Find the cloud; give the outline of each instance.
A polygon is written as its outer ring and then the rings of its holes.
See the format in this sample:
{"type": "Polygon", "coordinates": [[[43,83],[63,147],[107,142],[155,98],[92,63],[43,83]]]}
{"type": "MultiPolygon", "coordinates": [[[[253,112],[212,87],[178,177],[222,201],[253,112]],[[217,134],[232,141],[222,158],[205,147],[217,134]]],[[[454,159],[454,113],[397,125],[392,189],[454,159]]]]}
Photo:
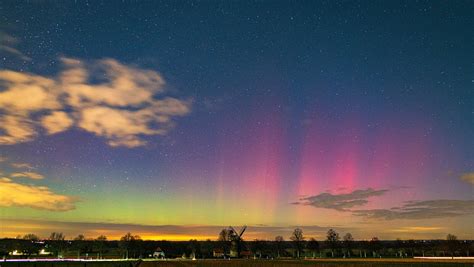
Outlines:
{"type": "Polygon", "coordinates": [[[19,177],[28,178],[36,180],[40,180],[44,178],[44,176],[38,173],[34,172],[18,172],[10,174],[11,177],[17,178],[19,177]]]}
{"type": "Polygon", "coordinates": [[[474,172],[469,172],[471,173],[465,173],[460,176],[460,178],[461,180],[471,184],[474,184],[474,172]]]}
{"type": "Polygon", "coordinates": [[[30,169],[34,169],[34,168],[31,164],[27,163],[11,163],[11,167],[12,166],[19,169],[24,169],[22,168],[30,169]]]}
{"type": "Polygon", "coordinates": [[[115,109],[106,107],[96,107],[86,108],[82,110],[80,116],[81,118],[78,127],[100,136],[106,137],[109,145],[114,146],[136,147],[145,144],[140,135],[165,135],[172,124],[170,124],[171,116],[178,116],[187,114],[189,110],[186,104],[174,99],[165,99],[154,102],[152,106],[135,111],[115,109]],[[152,127],[152,125],[162,125],[158,127],[152,127]]]}
{"type": "Polygon", "coordinates": [[[439,232],[439,231],[444,229],[444,227],[440,227],[422,226],[408,226],[406,227],[402,227],[391,230],[392,232],[403,233],[411,233],[430,232],[439,232]]]}
{"type": "Polygon", "coordinates": [[[53,134],[61,132],[66,130],[72,126],[73,124],[73,120],[68,116],[66,112],[59,111],[55,111],[50,114],[43,117],[42,117],[41,121],[41,125],[47,130],[48,134],[53,134]]]}
{"type": "Polygon", "coordinates": [[[4,162],[9,158],[6,157],[0,156],[0,162],[4,162]]]}
{"type": "Polygon", "coordinates": [[[392,220],[399,219],[413,219],[413,220],[438,218],[453,217],[474,214],[474,200],[454,200],[443,199],[439,200],[409,201],[400,207],[396,207],[389,209],[356,210],[351,211],[354,215],[374,219],[392,220]]]}
{"type": "Polygon", "coordinates": [[[0,31],[0,51],[3,51],[8,53],[9,54],[14,55],[21,59],[25,61],[31,61],[31,58],[27,56],[23,53],[14,47],[18,42],[18,40],[12,36],[0,31]]]}
{"type": "Polygon", "coordinates": [[[33,122],[28,117],[13,115],[0,115],[0,145],[7,145],[30,141],[33,140],[36,135],[36,131],[34,129],[33,122]]]}
{"type": "Polygon", "coordinates": [[[44,77],[36,75],[6,70],[0,71],[0,82],[8,89],[0,93],[0,107],[9,113],[20,114],[24,114],[30,112],[60,108],[61,106],[57,98],[58,92],[57,84],[54,80],[44,77]]]}
{"type": "Polygon", "coordinates": [[[0,206],[7,207],[29,207],[34,209],[38,209],[54,211],[67,211],[75,209],[75,204],[78,200],[69,196],[57,194],[51,191],[48,187],[44,186],[26,185],[14,182],[8,178],[0,178],[0,206]]]}
{"type": "MultiPolygon", "coordinates": [[[[135,224],[96,222],[68,222],[37,220],[16,219],[3,219],[6,223],[2,229],[2,233],[7,236],[15,237],[19,234],[30,232],[43,236],[49,236],[52,228],[56,231],[63,232],[66,236],[71,237],[83,234],[87,237],[96,237],[100,235],[106,235],[109,240],[117,240],[127,232],[139,235],[144,239],[163,240],[183,240],[187,241],[191,239],[205,240],[206,239],[216,240],[220,231],[229,225],[155,225],[135,224]]],[[[250,225],[242,237],[246,240],[263,239],[274,240],[275,236],[282,235],[287,239],[296,227],[286,226],[266,226],[250,225]]],[[[310,225],[308,226],[300,226],[303,230],[305,236],[310,237],[325,238],[328,227],[310,225]]],[[[349,230],[353,230],[356,228],[346,228],[332,227],[339,232],[345,232],[349,230]]],[[[239,226],[234,227],[239,230],[239,226]]]]}
{"type": "Polygon", "coordinates": [[[340,194],[322,193],[318,195],[301,198],[298,202],[292,203],[298,205],[307,205],[319,208],[332,209],[342,211],[346,211],[354,207],[361,206],[367,204],[370,197],[379,196],[384,194],[389,191],[384,189],[380,190],[375,190],[371,188],[360,190],[352,191],[354,192],[340,194]]]}
{"type": "Polygon", "coordinates": [[[153,103],[153,95],[164,92],[163,87],[165,83],[161,75],[155,71],[138,69],[130,66],[126,66],[113,59],[105,59],[99,61],[88,70],[84,63],[75,59],[63,58],[62,61],[66,68],[61,74],[60,79],[68,95],[67,99],[68,103],[72,106],[78,107],[102,104],[118,107],[139,106],[145,103],[153,103]],[[95,77],[107,77],[107,79],[98,84],[87,83],[89,78],[95,77]],[[89,70],[95,70],[94,74],[89,70]]]}
{"type": "Polygon", "coordinates": [[[87,63],[77,59],[61,58],[64,67],[56,77],[46,77],[38,75],[7,70],[0,71],[0,104],[0,144],[8,145],[34,140],[38,134],[38,127],[44,128],[48,134],[54,134],[65,131],[74,126],[106,139],[107,143],[112,146],[138,147],[146,144],[145,136],[164,135],[174,126],[173,118],[180,116],[186,116],[191,110],[191,102],[170,97],[163,97],[165,82],[161,75],[155,71],[125,65],[113,59],[105,59],[87,63]]]}

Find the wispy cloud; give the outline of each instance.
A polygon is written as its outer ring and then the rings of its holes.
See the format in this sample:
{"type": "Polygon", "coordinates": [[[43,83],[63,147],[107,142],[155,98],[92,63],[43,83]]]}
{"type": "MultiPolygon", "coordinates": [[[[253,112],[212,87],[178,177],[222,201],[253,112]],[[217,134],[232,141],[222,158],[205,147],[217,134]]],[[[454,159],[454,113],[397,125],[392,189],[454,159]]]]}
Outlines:
{"type": "Polygon", "coordinates": [[[0,144],[14,144],[34,140],[39,134],[39,128],[44,128],[48,134],[54,134],[65,131],[74,126],[104,138],[110,146],[138,147],[146,144],[145,136],[164,135],[174,126],[173,118],[186,115],[191,111],[191,102],[171,97],[164,97],[165,89],[165,82],[161,75],[155,71],[125,65],[113,59],[106,59],[93,62],[85,62],[77,59],[61,58],[64,67],[56,77],[48,77],[27,73],[5,70],[0,71],[0,88],[4,88],[0,93],[0,134],[0,144]]]}
{"type": "Polygon", "coordinates": [[[460,175],[460,178],[461,180],[471,184],[474,184],[474,172],[470,172],[468,173],[464,173],[460,175]]]}
{"type": "Polygon", "coordinates": [[[11,163],[10,165],[18,169],[34,169],[34,168],[30,163],[18,162],[16,163],[11,163]]]}
{"type": "Polygon", "coordinates": [[[292,203],[298,205],[307,205],[319,208],[332,209],[341,211],[345,211],[355,207],[362,206],[368,203],[368,199],[372,197],[379,196],[384,194],[389,191],[385,189],[377,190],[370,188],[366,188],[368,189],[357,190],[347,193],[338,194],[324,193],[308,197],[300,198],[298,202],[292,203]]]}
{"type": "Polygon", "coordinates": [[[352,210],[352,213],[357,216],[360,216],[372,219],[394,220],[397,219],[412,219],[410,220],[440,218],[461,216],[465,215],[474,214],[474,200],[456,200],[443,199],[439,200],[409,201],[400,207],[396,207],[389,209],[352,210]]]}
{"type": "Polygon", "coordinates": [[[75,204],[78,200],[69,196],[57,194],[51,191],[49,187],[43,186],[28,185],[17,183],[8,178],[0,178],[0,206],[7,207],[28,207],[36,209],[40,209],[54,211],[66,211],[75,209],[75,204]]]}
{"type": "Polygon", "coordinates": [[[12,177],[18,178],[19,177],[28,178],[36,180],[40,180],[44,178],[44,176],[38,173],[34,172],[16,172],[9,175],[12,177]]]}
{"type": "Polygon", "coordinates": [[[438,232],[446,228],[442,227],[438,227],[426,226],[408,226],[406,227],[402,227],[391,230],[392,232],[403,233],[412,233],[431,232],[438,232]]]}
{"type": "Polygon", "coordinates": [[[31,58],[27,56],[15,47],[18,43],[18,39],[4,32],[0,31],[0,51],[8,53],[8,54],[13,55],[25,61],[29,61],[32,59],[31,58]]]}

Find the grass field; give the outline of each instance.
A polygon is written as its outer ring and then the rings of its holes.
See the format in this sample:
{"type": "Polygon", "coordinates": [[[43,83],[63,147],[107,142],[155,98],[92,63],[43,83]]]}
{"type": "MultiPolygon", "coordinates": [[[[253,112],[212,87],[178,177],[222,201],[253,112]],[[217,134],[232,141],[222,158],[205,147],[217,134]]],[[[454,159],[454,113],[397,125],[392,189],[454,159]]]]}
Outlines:
{"type": "Polygon", "coordinates": [[[321,259],[315,260],[197,260],[193,261],[189,260],[154,260],[136,261],[132,260],[126,261],[37,261],[8,261],[0,262],[0,267],[158,267],[162,266],[166,267],[185,266],[229,266],[233,267],[246,266],[251,266],[255,267],[259,266],[268,267],[285,266],[283,267],[302,266],[333,267],[379,267],[439,267],[474,267],[474,260],[437,260],[415,259],[321,259]]]}

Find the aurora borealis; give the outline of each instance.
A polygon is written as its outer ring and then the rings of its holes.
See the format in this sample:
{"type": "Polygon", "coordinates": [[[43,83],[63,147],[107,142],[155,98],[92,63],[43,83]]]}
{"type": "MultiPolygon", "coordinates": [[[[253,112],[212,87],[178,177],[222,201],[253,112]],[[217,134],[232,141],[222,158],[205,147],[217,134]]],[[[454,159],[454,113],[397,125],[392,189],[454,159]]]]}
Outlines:
{"type": "Polygon", "coordinates": [[[473,239],[474,117],[472,20],[473,1],[384,1],[261,1],[253,2],[224,1],[76,2],[25,2],[3,1],[0,8],[0,238],[33,233],[46,238],[52,231],[61,231],[71,238],[81,233],[91,238],[104,234],[113,240],[130,231],[147,239],[182,240],[216,238],[221,227],[249,225],[245,238],[273,239],[277,235],[288,236],[294,227],[302,227],[308,237],[323,238],[328,228],[352,233],[356,239],[443,238],[450,232],[464,239],[473,239]]]}

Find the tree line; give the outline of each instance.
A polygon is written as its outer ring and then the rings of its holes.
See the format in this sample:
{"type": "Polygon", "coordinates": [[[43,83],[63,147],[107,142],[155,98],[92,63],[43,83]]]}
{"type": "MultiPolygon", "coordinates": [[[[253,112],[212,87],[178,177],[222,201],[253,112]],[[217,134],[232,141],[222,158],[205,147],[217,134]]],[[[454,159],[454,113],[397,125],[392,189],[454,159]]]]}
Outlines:
{"type": "MultiPolygon", "coordinates": [[[[365,258],[431,256],[471,256],[474,251],[474,242],[470,240],[458,240],[456,236],[449,234],[445,240],[401,240],[381,241],[376,236],[367,241],[355,240],[351,233],[346,233],[342,236],[332,228],[327,231],[325,239],[321,240],[306,237],[301,228],[296,228],[286,240],[283,236],[277,236],[272,240],[242,240],[238,245],[240,251],[246,251],[245,257],[262,258],[365,258]]],[[[167,257],[172,258],[180,257],[201,258],[225,257],[229,255],[232,247],[232,240],[227,237],[224,230],[220,232],[216,241],[209,240],[201,241],[192,239],[188,241],[157,241],[143,240],[140,236],[127,233],[118,240],[109,240],[103,235],[93,239],[88,239],[82,234],[68,240],[63,233],[53,232],[47,239],[40,239],[37,235],[29,234],[13,239],[0,239],[0,257],[15,257],[12,252],[16,251],[17,257],[25,257],[36,258],[40,257],[87,258],[144,258],[151,257],[158,247],[164,251],[167,257]],[[215,251],[223,252],[217,257],[215,251]]]]}

